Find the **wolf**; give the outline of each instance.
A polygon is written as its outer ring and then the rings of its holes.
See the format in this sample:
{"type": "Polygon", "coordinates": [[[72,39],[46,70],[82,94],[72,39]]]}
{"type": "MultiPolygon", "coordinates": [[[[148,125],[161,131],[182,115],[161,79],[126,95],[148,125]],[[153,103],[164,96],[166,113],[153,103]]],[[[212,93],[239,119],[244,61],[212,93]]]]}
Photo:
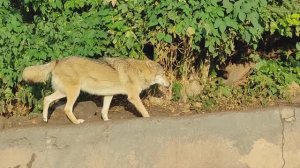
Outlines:
{"type": "Polygon", "coordinates": [[[43,119],[46,123],[48,120],[48,111],[49,105],[54,101],[66,97],[67,101],[65,106],[64,111],[68,118],[75,124],[79,124],[84,122],[84,120],[76,118],[73,113],[73,106],[81,91],[96,95],[104,96],[103,101],[103,106],[101,112],[102,119],[105,121],[109,120],[108,116],[108,112],[113,96],[119,94],[128,96],[128,100],[133,104],[143,117],[149,117],[149,114],[142,102],[139,96],[142,90],[149,88],[151,85],[158,84],[169,88],[170,84],[161,65],[151,60],[138,60],[130,58],[107,58],[93,59],[77,56],[70,56],[59,60],[55,60],[45,64],[26,67],[23,71],[22,76],[23,80],[26,81],[35,83],[47,81],[51,73],[51,81],[54,92],[50,95],[45,97],[43,103],[43,119]]]}

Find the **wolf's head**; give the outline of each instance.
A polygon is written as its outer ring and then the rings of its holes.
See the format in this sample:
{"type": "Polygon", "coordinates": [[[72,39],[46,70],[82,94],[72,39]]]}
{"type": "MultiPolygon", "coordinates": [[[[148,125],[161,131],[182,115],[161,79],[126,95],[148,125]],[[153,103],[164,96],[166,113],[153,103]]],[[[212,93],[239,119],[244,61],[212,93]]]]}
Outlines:
{"type": "Polygon", "coordinates": [[[161,86],[169,87],[170,85],[170,84],[165,74],[165,72],[162,66],[159,64],[155,62],[151,61],[151,62],[153,69],[154,73],[155,71],[155,76],[153,81],[152,81],[151,85],[156,84],[163,85],[161,86]]]}

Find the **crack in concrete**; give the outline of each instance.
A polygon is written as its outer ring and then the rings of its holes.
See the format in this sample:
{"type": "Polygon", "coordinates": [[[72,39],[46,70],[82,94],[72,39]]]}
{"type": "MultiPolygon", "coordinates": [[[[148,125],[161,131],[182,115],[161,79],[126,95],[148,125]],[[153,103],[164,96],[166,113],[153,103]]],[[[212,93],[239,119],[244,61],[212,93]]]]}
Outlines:
{"type": "Polygon", "coordinates": [[[35,160],[36,156],[36,155],[37,154],[33,153],[30,160],[27,164],[27,168],[32,168],[32,165],[35,160]]]}
{"type": "Polygon", "coordinates": [[[285,121],[283,117],[282,119],[282,117],[280,114],[281,119],[280,117],[281,121],[282,127],[282,138],[281,142],[282,140],[281,145],[281,151],[282,157],[281,155],[283,162],[282,168],[284,168],[286,163],[284,155],[284,151],[285,139],[285,123],[284,125],[285,121]]]}
{"type": "Polygon", "coordinates": [[[285,157],[284,154],[285,138],[285,123],[288,122],[292,122],[296,120],[296,116],[295,113],[296,109],[294,109],[296,108],[292,109],[292,111],[289,111],[289,109],[284,109],[280,111],[280,117],[282,128],[282,134],[281,151],[283,163],[282,168],[284,168],[286,163],[285,157]]]}

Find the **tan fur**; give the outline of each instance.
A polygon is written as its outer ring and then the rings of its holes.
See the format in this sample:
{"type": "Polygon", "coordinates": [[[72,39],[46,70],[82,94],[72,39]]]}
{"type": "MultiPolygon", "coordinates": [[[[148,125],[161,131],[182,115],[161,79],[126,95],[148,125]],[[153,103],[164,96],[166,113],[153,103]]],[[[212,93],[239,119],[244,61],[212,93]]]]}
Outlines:
{"type": "Polygon", "coordinates": [[[89,59],[80,57],[72,56],[63,59],[59,61],[53,61],[44,65],[38,65],[25,68],[23,75],[24,80],[35,82],[42,82],[46,80],[51,72],[52,74],[52,86],[55,92],[44,99],[44,104],[43,115],[44,121],[48,121],[48,110],[50,103],[63,97],[67,97],[67,103],[65,107],[65,113],[72,122],[76,124],[82,123],[84,120],[76,118],[73,113],[73,106],[81,90],[91,94],[102,95],[104,96],[103,102],[102,115],[103,120],[108,120],[107,114],[113,96],[117,94],[123,94],[128,95],[128,100],[136,107],[143,117],[150,117],[139,96],[141,91],[156,83],[166,86],[170,85],[164,74],[163,68],[159,64],[149,60],[139,60],[119,58],[107,58],[96,60],[89,59]]]}
{"type": "Polygon", "coordinates": [[[22,76],[22,78],[26,81],[35,82],[33,83],[40,82],[45,82],[49,77],[50,72],[52,71],[56,64],[56,61],[52,61],[52,62],[42,65],[38,65],[27,67],[24,70],[22,76]]]}

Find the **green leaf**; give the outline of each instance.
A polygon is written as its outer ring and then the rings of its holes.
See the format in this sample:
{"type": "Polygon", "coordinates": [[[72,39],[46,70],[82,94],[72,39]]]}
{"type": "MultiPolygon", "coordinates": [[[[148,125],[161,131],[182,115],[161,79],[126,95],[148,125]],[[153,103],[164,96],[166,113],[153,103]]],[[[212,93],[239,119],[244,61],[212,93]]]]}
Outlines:
{"type": "Polygon", "coordinates": [[[164,37],[164,41],[168,43],[172,43],[172,36],[168,34],[164,37]]]}
{"type": "Polygon", "coordinates": [[[220,27],[221,24],[223,24],[223,20],[219,18],[218,17],[215,21],[214,26],[216,28],[220,27]]]}
{"type": "Polygon", "coordinates": [[[192,27],[188,27],[186,32],[187,36],[191,37],[192,36],[195,34],[195,29],[192,27]]]}
{"type": "Polygon", "coordinates": [[[126,46],[128,49],[132,49],[132,48],[134,44],[134,40],[132,38],[128,38],[126,41],[126,46]]]}
{"type": "Polygon", "coordinates": [[[223,17],[224,17],[224,12],[221,10],[217,10],[217,12],[218,16],[223,17]]]}
{"type": "Polygon", "coordinates": [[[75,7],[74,4],[74,2],[72,1],[66,1],[64,5],[65,9],[71,9],[75,7]]]}
{"type": "Polygon", "coordinates": [[[155,15],[151,15],[149,19],[150,21],[149,20],[148,24],[149,27],[156,26],[158,23],[157,16],[155,15]]]}
{"type": "Polygon", "coordinates": [[[299,50],[296,54],[296,60],[300,61],[300,52],[299,50]]]}
{"type": "Polygon", "coordinates": [[[234,9],[239,11],[243,2],[245,1],[243,0],[239,0],[235,2],[234,5],[234,9]]]}
{"type": "Polygon", "coordinates": [[[225,33],[226,27],[226,25],[224,23],[219,26],[220,33],[225,33]]]}
{"type": "MultiPolygon", "coordinates": [[[[252,7],[251,3],[244,3],[241,7],[241,8],[244,13],[249,13],[250,12],[252,7]]],[[[256,3],[255,1],[254,3],[256,3]]]]}
{"type": "Polygon", "coordinates": [[[118,9],[121,10],[122,13],[124,13],[128,12],[128,8],[127,4],[120,4],[119,6],[118,4],[118,9]]]}
{"type": "Polygon", "coordinates": [[[231,90],[232,91],[229,87],[222,87],[219,89],[221,94],[226,97],[228,97],[232,96],[231,90]]]}
{"type": "Polygon", "coordinates": [[[15,16],[13,16],[9,19],[11,19],[11,24],[13,27],[17,27],[20,26],[20,23],[15,16]]]}
{"type": "Polygon", "coordinates": [[[260,1],[260,6],[264,7],[267,6],[268,2],[267,4],[267,0],[260,0],[259,3],[260,1]]]}
{"type": "Polygon", "coordinates": [[[168,18],[171,20],[176,21],[178,17],[177,18],[177,13],[176,12],[172,10],[173,11],[169,11],[168,14],[168,18]]]}
{"type": "Polygon", "coordinates": [[[247,31],[244,31],[244,40],[248,43],[250,43],[251,38],[251,34],[247,31]]]}
{"type": "Polygon", "coordinates": [[[184,30],[184,24],[185,23],[181,22],[180,23],[175,25],[175,30],[176,34],[182,34],[184,30]]]}
{"type": "Polygon", "coordinates": [[[250,13],[248,16],[247,14],[247,19],[251,22],[254,27],[259,28],[260,26],[259,22],[258,24],[259,14],[257,12],[254,12],[250,13]]]}
{"type": "Polygon", "coordinates": [[[246,14],[244,12],[240,12],[238,16],[240,20],[240,21],[244,22],[246,18],[246,14]]]}
{"type": "Polygon", "coordinates": [[[56,0],[56,7],[60,9],[62,9],[63,5],[61,1],[62,0],[56,0]]]}
{"type": "Polygon", "coordinates": [[[228,16],[224,18],[226,19],[223,21],[227,24],[226,25],[235,29],[238,29],[238,22],[237,24],[236,20],[232,19],[228,16]]]}
{"type": "Polygon", "coordinates": [[[228,13],[232,12],[233,8],[233,4],[228,0],[223,0],[223,6],[226,10],[226,13],[228,13]]]}
{"type": "Polygon", "coordinates": [[[300,50],[300,42],[296,43],[296,48],[299,52],[300,50]]]}
{"type": "Polygon", "coordinates": [[[164,29],[166,24],[166,20],[164,20],[161,16],[159,19],[158,17],[158,22],[164,29]]]}
{"type": "Polygon", "coordinates": [[[157,34],[157,38],[160,42],[163,38],[164,40],[165,34],[166,33],[159,32],[157,34]]]}

